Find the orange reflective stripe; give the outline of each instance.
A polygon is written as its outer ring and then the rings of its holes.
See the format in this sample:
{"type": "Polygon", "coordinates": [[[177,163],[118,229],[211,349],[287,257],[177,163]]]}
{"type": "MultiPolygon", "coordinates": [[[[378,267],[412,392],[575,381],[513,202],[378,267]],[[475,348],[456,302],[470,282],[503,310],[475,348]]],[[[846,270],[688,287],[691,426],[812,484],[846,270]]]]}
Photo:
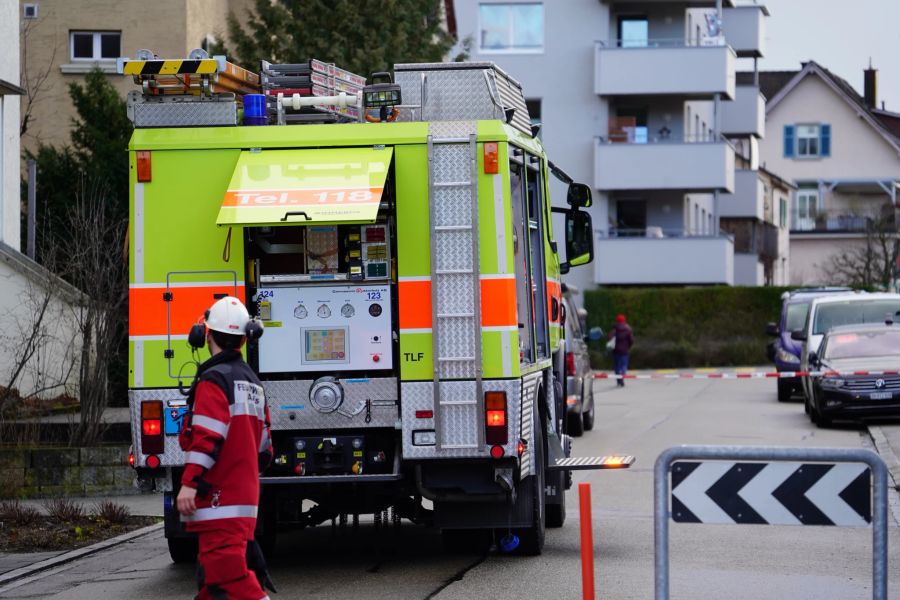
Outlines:
{"type": "MultiPolygon", "coordinates": [[[[188,287],[174,287],[168,289],[172,294],[172,302],[166,302],[162,296],[167,290],[164,284],[157,287],[134,287],[129,289],[129,336],[187,335],[191,327],[216,300],[215,294],[225,294],[230,295],[234,293],[234,286],[228,283],[188,287]],[[167,305],[170,312],[167,317],[167,305]]],[[[243,303],[245,293],[244,286],[238,286],[238,296],[243,303]]]]}
{"type": "Polygon", "coordinates": [[[497,279],[481,279],[482,315],[482,327],[499,327],[508,326],[517,327],[518,320],[517,315],[515,278],[501,278],[497,279]]]}
{"type": "MultiPolygon", "coordinates": [[[[510,278],[481,279],[482,315],[482,327],[516,327],[518,322],[517,317],[515,280],[510,278]]],[[[432,325],[431,304],[431,280],[400,280],[399,285],[399,308],[400,329],[430,329],[432,325]]]]}
{"type": "Polygon", "coordinates": [[[554,299],[556,299],[558,307],[562,302],[561,293],[561,284],[557,280],[546,280],[547,294],[547,301],[548,319],[554,323],[559,322],[559,317],[561,313],[561,309],[557,311],[557,318],[553,320],[552,304],[554,299]]]}
{"type": "Polygon", "coordinates": [[[400,329],[426,329],[432,327],[431,308],[431,284],[429,280],[400,280],[399,285],[399,296],[398,300],[400,329]]]}

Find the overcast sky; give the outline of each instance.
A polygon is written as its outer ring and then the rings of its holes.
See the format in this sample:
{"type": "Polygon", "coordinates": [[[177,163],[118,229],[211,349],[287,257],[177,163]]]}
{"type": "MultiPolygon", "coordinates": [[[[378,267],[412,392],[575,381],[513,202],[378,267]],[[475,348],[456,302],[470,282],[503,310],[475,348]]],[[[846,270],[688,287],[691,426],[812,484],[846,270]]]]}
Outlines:
{"type": "MultiPolygon", "coordinates": [[[[862,93],[863,73],[871,57],[873,66],[878,70],[878,105],[884,99],[887,109],[900,113],[900,0],[757,0],[759,4],[766,4],[771,14],[767,21],[765,57],[758,62],[760,70],[794,70],[800,68],[800,62],[812,59],[848,81],[858,92],[862,93]]],[[[739,70],[747,70],[743,60],[739,70]]]]}

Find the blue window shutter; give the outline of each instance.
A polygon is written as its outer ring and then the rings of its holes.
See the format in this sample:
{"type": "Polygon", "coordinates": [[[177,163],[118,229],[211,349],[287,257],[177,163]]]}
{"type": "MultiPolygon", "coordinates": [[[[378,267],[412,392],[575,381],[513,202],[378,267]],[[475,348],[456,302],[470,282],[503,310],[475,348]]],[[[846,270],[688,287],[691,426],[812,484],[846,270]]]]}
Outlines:
{"type": "Polygon", "coordinates": [[[794,131],[795,129],[794,125],[784,125],[784,157],[794,157],[794,131]]]}
{"type": "Polygon", "coordinates": [[[831,136],[831,128],[829,124],[822,124],[820,127],[820,155],[824,157],[830,156],[831,136]]]}

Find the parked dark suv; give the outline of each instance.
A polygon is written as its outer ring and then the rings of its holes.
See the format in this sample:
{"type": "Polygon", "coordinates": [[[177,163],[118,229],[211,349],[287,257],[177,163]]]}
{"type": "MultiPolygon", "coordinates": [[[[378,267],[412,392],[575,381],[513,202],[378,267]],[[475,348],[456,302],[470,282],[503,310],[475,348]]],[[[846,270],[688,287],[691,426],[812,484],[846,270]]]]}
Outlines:
{"type": "Polygon", "coordinates": [[[573,286],[562,284],[565,310],[566,374],[565,396],[568,418],[568,434],[579,437],[586,430],[591,430],[594,425],[593,377],[587,343],[588,339],[602,339],[601,328],[593,328],[589,334],[585,333],[587,313],[584,309],[577,309],[572,296],[580,292],[573,286]]]}
{"type": "MultiPolygon", "coordinates": [[[[782,296],[783,302],[779,323],[769,323],[766,329],[767,334],[776,338],[772,345],[771,357],[778,372],[799,371],[802,342],[791,339],[791,332],[804,327],[812,298],[834,293],[850,293],[852,288],[842,287],[820,287],[818,288],[803,288],[787,292],[782,296]]],[[[779,402],[788,402],[793,394],[802,392],[802,383],[799,377],[777,378],[777,397],[779,402]]]]}

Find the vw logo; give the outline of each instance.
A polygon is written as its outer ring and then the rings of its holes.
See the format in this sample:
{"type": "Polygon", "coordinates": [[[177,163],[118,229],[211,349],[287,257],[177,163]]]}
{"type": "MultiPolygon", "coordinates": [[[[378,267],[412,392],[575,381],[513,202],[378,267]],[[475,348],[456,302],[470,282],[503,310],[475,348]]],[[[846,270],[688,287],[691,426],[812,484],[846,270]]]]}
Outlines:
{"type": "Polygon", "coordinates": [[[879,378],[875,380],[875,387],[880,389],[885,387],[885,380],[881,378],[879,378]]]}

